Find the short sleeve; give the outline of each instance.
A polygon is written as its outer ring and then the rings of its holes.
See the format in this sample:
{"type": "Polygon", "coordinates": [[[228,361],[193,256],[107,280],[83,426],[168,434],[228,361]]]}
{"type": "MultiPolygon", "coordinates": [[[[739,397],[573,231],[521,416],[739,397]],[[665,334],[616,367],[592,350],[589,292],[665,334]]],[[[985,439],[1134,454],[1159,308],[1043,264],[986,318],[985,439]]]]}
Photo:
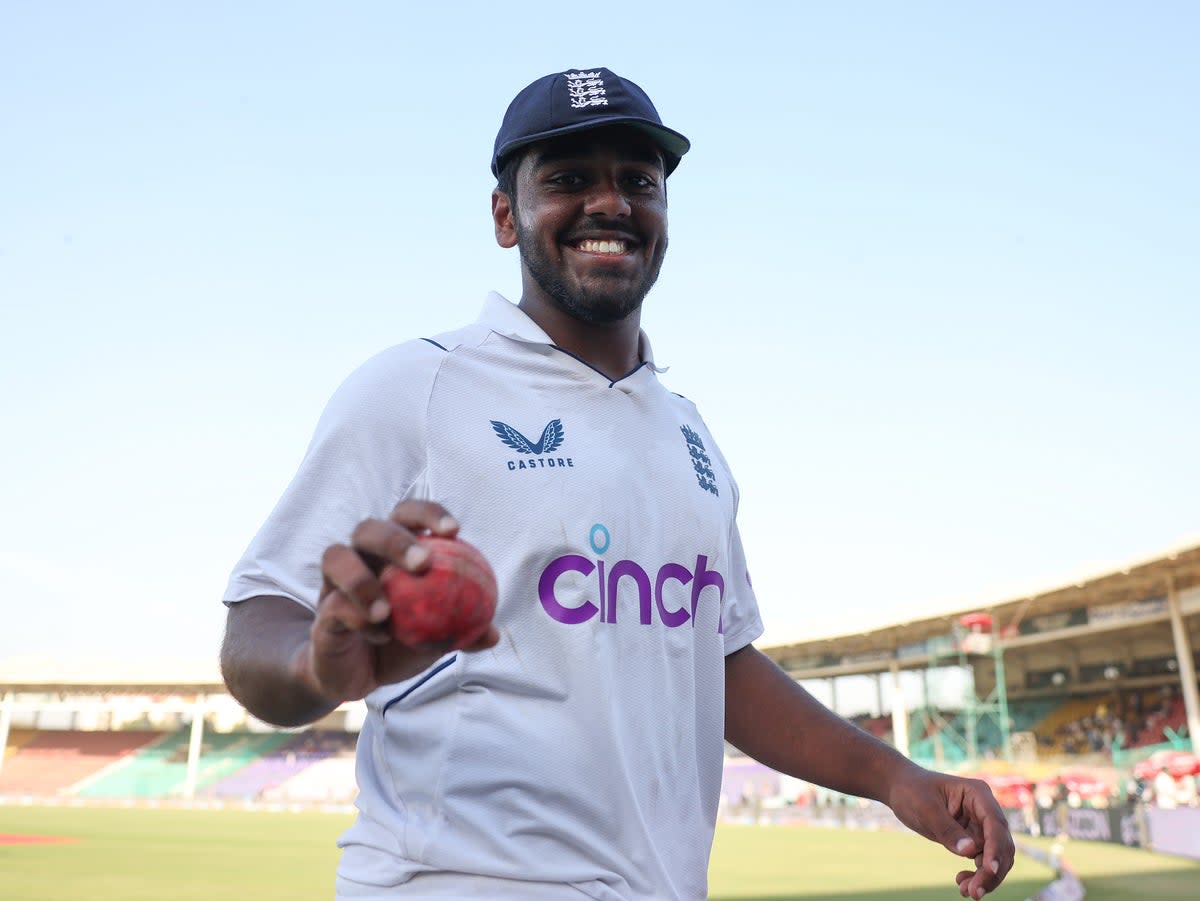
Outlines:
{"type": "Polygon", "coordinates": [[[761,636],[764,631],[736,519],[731,525],[729,542],[730,568],[732,575],[731,584],[727,585],[725,601],[722,613],[722,632],[726,656],[748,645],[761,636]]]}
{"type": "Polygon", "coordinates": [[[326,547],[348,542],[356,525],[367,518],[386,518],[397,503],[412,494],[426,467],[426,413],[431,387],[446,351],[426,341],[414,341],[388,349],[365,363],[338,388],[324,410],[296,474],[234,568],[223,599],[227,605],[262,595],[283,595],[315,610],[321,585],[320,562],[326,547]]]}

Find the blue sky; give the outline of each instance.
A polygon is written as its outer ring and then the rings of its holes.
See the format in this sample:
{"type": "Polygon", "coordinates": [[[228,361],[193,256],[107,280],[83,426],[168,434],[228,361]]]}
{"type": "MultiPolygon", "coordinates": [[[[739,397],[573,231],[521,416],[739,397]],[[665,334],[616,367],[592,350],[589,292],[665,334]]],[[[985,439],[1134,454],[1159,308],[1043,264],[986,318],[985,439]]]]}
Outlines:
{"type": "Polygon", "coordinates": [[[670,182],[671,250],[643,315],[668,387],[697,401],[742,485],[741,523],[771,643],[854,630],[1015,596],[1200,538],[1198,367],[1200,340],[1197,8],[1191,4],[770,4],[592,7],[563,4],[202,4],[0,2],[0,323],[5,439],[0,445],[0,585],[6,609],[0,657],[211,659],[220,637],[225,576],[294,470],[321,407],[341,378],[377,349],[473,320],[488,289],[519,296],[517,256],[495,246],[488,214],[490,148],[505,105],[524,84],[553,70],[604,65],[640,83],[694,147],[670,182]]]}

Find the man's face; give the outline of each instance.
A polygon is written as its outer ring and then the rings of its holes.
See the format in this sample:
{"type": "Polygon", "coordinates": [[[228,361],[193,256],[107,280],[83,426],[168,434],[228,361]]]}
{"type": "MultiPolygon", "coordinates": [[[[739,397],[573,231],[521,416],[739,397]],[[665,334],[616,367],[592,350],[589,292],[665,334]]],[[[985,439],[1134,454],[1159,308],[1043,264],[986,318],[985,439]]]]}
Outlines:
{"type": "Polygon", "coordinates": [[[616,322],[636,311],[657,278],[667,248],[667,209],[662,156],[652,141],[631,128],[597,129],[531,146],[519,166],[513,223],[524,271],[524,293],[539,292],[554,305],[577,320],[588,322],[616,322]]]}

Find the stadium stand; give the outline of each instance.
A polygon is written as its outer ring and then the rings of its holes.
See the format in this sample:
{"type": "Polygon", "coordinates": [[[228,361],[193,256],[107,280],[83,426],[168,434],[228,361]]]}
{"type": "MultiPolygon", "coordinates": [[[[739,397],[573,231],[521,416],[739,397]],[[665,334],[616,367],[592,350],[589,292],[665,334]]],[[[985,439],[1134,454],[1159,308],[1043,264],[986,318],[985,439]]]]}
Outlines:
{"type": "MultiPolygon", "coordinates": [[[[1037,734],[1043,728],[1041,724],[1059,708],[1064,701],[1056,698],[1022,699],[1011,702],[1008,707],[1010,723],[1010,732],[1022,732],[1031,731],[1037,734]]],[[[986,753],[995,753],[1002,750],[1003,739],[998,725],[992,717],[984,717],[979,720],[977,726],[977,743],[980,751],[986,753]]]]}
{"type": "Polygon", "coordinates": [[[1159,711],[1152,712],[1147,718],[1145,727],[1131,747],[1145,747],[1154,746],[1168,741],[1171,733],[1177,735],[1186,734],[1187,715],[1182,697],[1175,697],[1159,711]]]}
{"type": "Polygon", "coordinates": [[[138,731],[120,732],[41,731],[22,736],[23,742],[6,761],[0,775],[0,794],[18,794],[45,797],[67,793],[73,785],[119,762],[160,737],[160,733],[138,731]]]}
{"type": "MultiPolygon", "coordinates": [[[[210,785],[202,794],[206,797],[256,800],[269,790],[288,785],[301,772],[327,758],[339,754],[353,755],[354,737],[345,733],[313,731],[291,736],[277,747],[268,751],[232,774],[210,785]]],[[[329,793],[319,787],[317,791],[329,793]]]]}
{"type": "Polygon", "coordinates": [[[1063,754],[1067,753],[1067,738],[1070,733],[1070,725],[1081,721],[1095,711],[1100,700],[1097,696],[1068,699],[1053,710],[1038,724],[1035,730],[1042,747],[1050,753],[1063,754]]]}
{"type": "Polygon", "coordinates": [[[318,803],[323,804],[350,803],[358,792],[355,777],[355,760],[352,754],[338,754],[319,761],[304,769],[281,785],[263,789],[261,796],[263,801],[305,804],[318,803]]]}
{"type": "MultiPolygon", "coordinates": [[[[212,742],[206,749],[202,750],[197,780],[197,787],[203,789],[248,766],[263,756],[271,753],[290,739],[287,733],[261,734],[232,733],[212,742]]],[[[217,734],[210,734],[210,739],[217,739],[217,734]]]]}
{"type": "Polygon", "coordinates": [[[1126,750],[1156,746],[1186,732],[1187,715],[1182,697],[1155,692],[1132,692],[1125,695],[1095,694],[1069,699],[1034,728],[1043,751],[1050,754],[1082,755],[1111,751],[1118,748],[1126,750]]]}
{"type": "Polygon", "coordinates": [[[170,788],[184,777],[181,760],[186,761],[188,736],[186,732],[164,734],[156,741],[85,782],[75,786],[75,794],[87,798],[132,798],[167,797],[170,788]]]}
{"type": "MultiPolygon", "coordinates": [[[[184,729],[167,736],[133,756],[120,762],[86,784],[76,786],[75,794],[87,798],[166,798],[180,795],[187,777],[187,757],[191,730],[184,729]]],[[[288,740],[288,735],[283,733],[252,734],[248,733],[211,733],[206,736],[199,760],[197,786],[203,788],[248,765],[261,754],[268,752],[288,740]]]]}
{"type": "Polygon", "coordinates": [[[4,750],[4,760],[16,754],[18,750],[30,742],[38,734],[35,730],[29,729],[14,729],[9,733],[7,745],[4,750]]]}

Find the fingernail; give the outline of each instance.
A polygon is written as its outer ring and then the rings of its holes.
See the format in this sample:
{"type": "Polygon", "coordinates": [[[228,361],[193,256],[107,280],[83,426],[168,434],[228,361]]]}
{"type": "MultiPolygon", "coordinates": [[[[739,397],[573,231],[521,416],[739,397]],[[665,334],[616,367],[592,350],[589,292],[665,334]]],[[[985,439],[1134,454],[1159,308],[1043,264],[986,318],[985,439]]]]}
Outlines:
{"type": "Polygon", "coordinates": [[[441,518],[438,522],[436,528],[440,532],[448,532],[456,530],[459,526],[459,525],[454,517],[448,515],[441,518]]]}
{"type": "Polygon", "coordinates": [[[998,860],[993,859],[989,864],[989,866],[993,874],[998,874],[999,864],[998,860]]]}
{"type": "Polygon", "coordinates": [[[955,846],[957,853],[961,854],[965,854],[967,850],[972,844],[972,840],[968,837],[964,837],[959,839],[955,846]]]}
{"type": "Polygon", "coordinates": [[[381,598],[375,600],[371,605],[368,611],[368,617],[370,621],[378,623],[386,619],[390,613],[390,604],[385,600],[381,598]]]}
{"type": "Polygon", "coordinates": [[[405,568],[411,571],[425,563],[429,556],[429,551],[424,547],[417,544],[413,544],[406,550],[403,561],[405,568]]]}
{"type": "Polygon", "coordinates": [[[985,893],[985,889],[981,886],[976,889],[974,893],[976,899],[982,899],[985,893]]]}

